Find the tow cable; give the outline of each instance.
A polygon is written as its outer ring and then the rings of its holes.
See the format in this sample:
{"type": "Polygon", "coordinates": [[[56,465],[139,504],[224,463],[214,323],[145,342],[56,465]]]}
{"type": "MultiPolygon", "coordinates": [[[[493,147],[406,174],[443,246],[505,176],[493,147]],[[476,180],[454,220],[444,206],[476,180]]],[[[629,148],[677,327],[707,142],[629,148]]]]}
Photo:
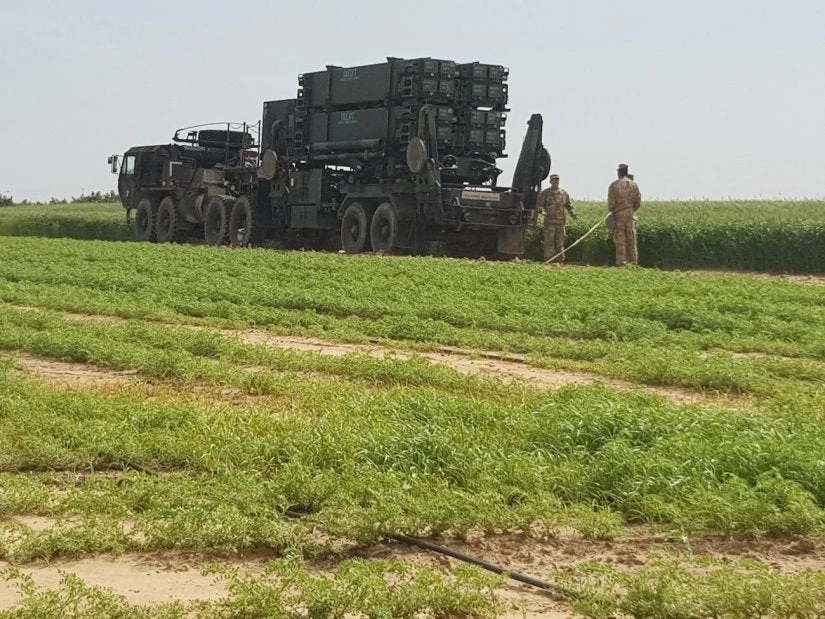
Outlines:
{"type": "Polygon", "coordinates": [[[569,246],[550,258],[544,262],[545,265],[550,263],[559,257],[563,255],[568,251],[580,243],[591,234],[595,231],[595,229],[608,219],[612,213],[608,212],[602,219],[597,222],[582,236],[569,246]]]}

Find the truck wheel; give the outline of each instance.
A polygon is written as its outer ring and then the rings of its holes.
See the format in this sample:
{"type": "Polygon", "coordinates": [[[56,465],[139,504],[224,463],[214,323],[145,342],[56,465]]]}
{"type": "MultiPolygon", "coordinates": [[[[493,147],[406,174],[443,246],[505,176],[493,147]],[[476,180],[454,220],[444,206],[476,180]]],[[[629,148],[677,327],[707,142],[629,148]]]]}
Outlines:
{"type": "Polygon", "coordinates": [[[368,229],[368,221],[366,211],[363,205],[354,201],[347,208],[344,213],[341,224],[341,237],[342,247],[345,252],[351,254],[355,254],[364,251],[367,245],[368,229]]]}
{"type": "Polygon", "coordinates": [[[398,217],[395,207],[389,202],[384,202],[378,206],[372,218],[370,229],[370,236],[372,248],[374,252],[382,252],[388,254],[392,252],[396,244],[398,233],[398,217]]]}
{"type": "Polygon", "coordinates": [[[156,218],[156,237],[158,243],[165,243],[177,240],[176,234],[178,227],[179,219],[174,199],[170,196],[166,196],[161,202],[158,208],[156,218]]]}
{"type": "Polygon", "coordinates": [[[234,247],[245,247],[251,244],[256,236],[257,230],[253,215],[253,207],[248,197],[242,196],[233,205],[229,221],[229,242],[234,247]]]}
{"type": "Polygon", "coordinates": [[[135,238],[138,241],[144,241],[154,242],[156,239],[156,214],[153,202],[150,198],[143,198],[138,204],[136,211],[133,225],[135,238]]]}
{"type": "Polygon", "coordinates": [[[212,246],[217,246],[226,245],[228,241],[228,234],[229,226],[227,205],[226,205],[222,196],[212,196],[207,202],[204,220],[204,236],[207,243],[212,246]]]}

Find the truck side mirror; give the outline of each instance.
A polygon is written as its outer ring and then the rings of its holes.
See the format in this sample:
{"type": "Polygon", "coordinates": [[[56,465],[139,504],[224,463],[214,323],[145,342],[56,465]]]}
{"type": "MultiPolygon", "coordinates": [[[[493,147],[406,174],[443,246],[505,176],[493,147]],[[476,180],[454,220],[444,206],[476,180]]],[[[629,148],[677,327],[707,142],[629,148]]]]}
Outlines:
{"type": "Polygon", "coordinates": [[[111,173],[115,174],[119,174],[119,155],[112,155],[107,159],[111,169],[111,173]]]}

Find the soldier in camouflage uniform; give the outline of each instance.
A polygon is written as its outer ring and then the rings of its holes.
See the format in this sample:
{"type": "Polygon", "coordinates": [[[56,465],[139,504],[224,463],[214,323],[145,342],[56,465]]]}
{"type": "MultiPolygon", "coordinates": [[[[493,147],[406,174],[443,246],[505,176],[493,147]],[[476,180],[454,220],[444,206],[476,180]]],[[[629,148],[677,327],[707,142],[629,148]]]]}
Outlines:
{"type": "MultiPolygon", "coordinates": [[[[544,257],[546,261],[563,251],[566,234],[566,210],[574,220],[579,219],[572,207],[570,196],[565,190],[559,187],[559,176],[554,174],[550,176],[551,187],[544,190],[538,195],[537,208],[544,211],[544,257]]],[[[560,263],[565,261],[563,254],[555,260],[560,263]]]]}
{"type": "Polygon", "coordinates": [[[627,164],[620,164],[617,170],[618,178],[609,185],[608,198],[608,208],[610,212],[609,225],[612,232],[616,251],[616,265],[623,266],[629,264],[638,265],[638,253],[635,227],[636,223],[635,212],[641,207],[641,195],[637,183],[629,177],[627,164]]]}

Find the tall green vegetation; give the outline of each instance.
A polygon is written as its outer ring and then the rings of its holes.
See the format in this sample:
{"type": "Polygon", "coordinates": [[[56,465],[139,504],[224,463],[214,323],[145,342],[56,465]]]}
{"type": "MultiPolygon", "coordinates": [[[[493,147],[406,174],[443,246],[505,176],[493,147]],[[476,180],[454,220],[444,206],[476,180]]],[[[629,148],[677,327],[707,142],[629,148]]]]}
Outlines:
{"type": "MultiPolygon", "coordinates": [[[[773,272],[825,272],[825,201],[644,202],[638,227],[641,265],[650,267],[738,269],[773,272]]],[[[0,214],[0,236],[31,236],[62,237],[89,240],[132,240],[132,233],[126,224],[122,207],[116,204],[108,205],[111,195],[94,193],[71,200],[73,204],[4,209],[0,214]],[[89,205],[74,204],[88,198],[89,205]]],[[[606,228],[602,227],[569,254],[568,261],[596,265],[613,265],[613,245],[606,228]]],[[[604,214],[604,203],[586,202],[576,206],[583,217],[577,222],[570,222],[568,240],[571,244],[604,214]]],[[[537,229],[528,233],[527,259],[542,260],[542,233],[537,229]]]]}
{"type": "MultiPolygon", "coordinates": [[[[640,264],[647,267],[736,269],[773,272],[825,272],[825,201],[645,202],[639,213],[638,234],[640,264]]],[[[568,261],[599,265],[613,265],[615,254],[613,244],[606,227],[602,227],[568,254],[568,261]]],[[[576,207],[581,215],[579,222],[570,222],[568,243],[574,242],[605,213],[604,203],[582,203],[576,207]]],[[[537,260],[542,258],[541,234],[537,231],[530,235],[528,256],[537,260]]]]}
{"type": "Polygon", "coordinates": [[[42,237],[116,241],[132,240],[133,236],[130,226],[126,224],[124,210],[121,206],[107,203],[73,203],[69,204],[45,206],[41,205],[10,206],[0,210],[0,236],[42,237]]]}

